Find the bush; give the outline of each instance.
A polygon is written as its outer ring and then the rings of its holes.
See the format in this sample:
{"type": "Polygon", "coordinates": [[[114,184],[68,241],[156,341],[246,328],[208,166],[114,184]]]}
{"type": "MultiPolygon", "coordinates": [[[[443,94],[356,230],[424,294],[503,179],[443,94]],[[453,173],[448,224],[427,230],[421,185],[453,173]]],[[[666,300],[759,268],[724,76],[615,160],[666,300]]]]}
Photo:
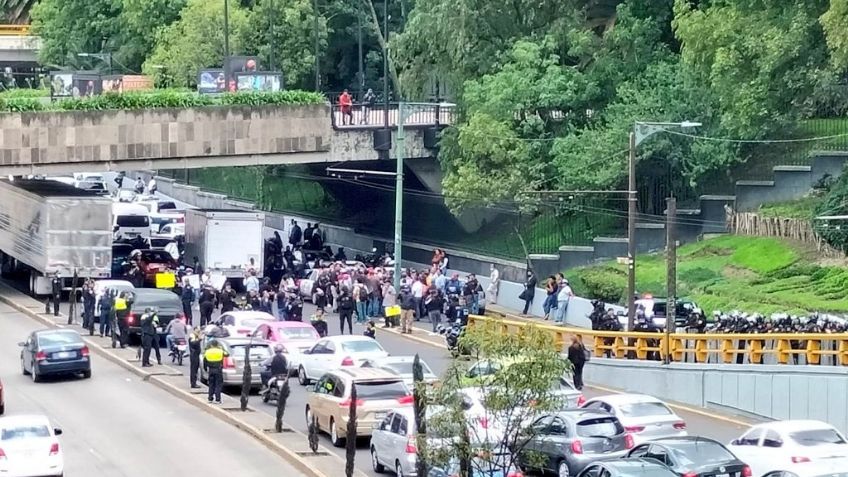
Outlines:
{"type": "Polygon", "coordinates": [[[592,299],[599,299],[607,303],[617,303],[621,301],[627,286],[627,273],[610,267],[598,267],[596,268],[587,268],[579,270],[577,274],[579,281],[585,289],[586,297],[592,299]]]}
{"type": "Polygon", "coordinates": [[[25,112],[42,111],[46,109],[49,104],[46,104],[38,98],[29,98],[25,97],[11,98],[0,97],[0,112],[25,112]]]}
{"type": "MultiPolygon", "coordinates": [[[[815,216],[832,215],[842,215],[846,213],[846,204],[848,204],[848,176],[843,168],[843,172],[840,176],[832,185],[823,199],[815,209],[815,216]]],[[[840,220],[832,221],[818,221],[814,224],[815,228],[819,234],[830,246],[844,251],[848,250],[848,222],[840,220]]]]}
{"type": "Polygon", "coordinates": [[[9,99],[14,98],[28,98],[49,97],[51,92],[47,89],[21,88],[16,88],[14,89],[10,89],[0,92],[0,98],[5,98],[9,99]]]}
{"type": "Polygon", "coordinates": [[[323,94],[315,92],[296,90],[286,90],[284,91],[268,93],[256,92],[245,92],[229,93],[220,97],[220,104],[229,105],[244,105],[248,106],[265,105],[317,104],[323,104],[327,101],[323,94]]]}

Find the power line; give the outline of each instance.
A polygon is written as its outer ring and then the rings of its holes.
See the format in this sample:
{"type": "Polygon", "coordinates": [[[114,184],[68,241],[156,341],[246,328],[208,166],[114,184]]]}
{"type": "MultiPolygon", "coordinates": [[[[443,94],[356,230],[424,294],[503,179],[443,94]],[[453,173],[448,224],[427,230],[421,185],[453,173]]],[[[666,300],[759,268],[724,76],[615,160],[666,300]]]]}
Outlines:
{"type": "Polygon", "coordinates": [[[792,143],[798,143],[822,141],[844,137],[848,137],[848,133],[844,133],[835,135],[809,138],[785,139],[748,140],[742,139],[720,138],[716,137],[696,135],[673,130],[663,130],[664,133],[685,137],[697,140],[701,140],[717,142],[748,144],[769,144],[792,143]]]}

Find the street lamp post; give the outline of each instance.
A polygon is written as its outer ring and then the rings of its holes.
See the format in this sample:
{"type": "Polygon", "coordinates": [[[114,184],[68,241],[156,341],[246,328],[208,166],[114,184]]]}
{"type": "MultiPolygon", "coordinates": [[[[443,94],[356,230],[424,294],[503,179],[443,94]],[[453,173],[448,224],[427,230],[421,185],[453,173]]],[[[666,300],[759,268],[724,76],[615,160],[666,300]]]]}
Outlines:
{"type": "Polygon", "coordinates": [[[628,330],[633,330],[635,321],[635,300],[636,286],[635,268],[636,246],[635,234],[637,215],[636,164],[636,154],[639,144],[654,134],[662,132],[672,128],[687,128],[700,127],[701,123],[688,121],[678,122],[637,122],[629,136],[628,184],[628,285],[627,289],[628,297],[627,301],[628,311],[628,330]]]}
{"type": "Polygon", "coordinates": [[[404,126],[405,118],[405,110],[403,102],[398,102],[398,127],[396,151],[396,178],[395,211],[394,257],[395,259],[394,272],[394,284],[395,290],[399,292],[400,288],[400,282],[402,254],[402,232],[403,220],[402,216],[403,204],[403,164],[405,153],[405,130],[404,126]]]}
{"type": "Polygon", "coordinates": [[[230,55],[229,44],[229,23],[228,4],[228,0],[224,0],[224,75],[226,84],[225,89],[229,91],[230,74],[229,67],[229,59],[230,55]]]}
{"type": "Polygon", "coordinates": [[[388,72],[388,0],[384,0],[383,5],[383,85],[384,118],[384,127],[387,131],[389,128],[389,103],[388,72]]]}

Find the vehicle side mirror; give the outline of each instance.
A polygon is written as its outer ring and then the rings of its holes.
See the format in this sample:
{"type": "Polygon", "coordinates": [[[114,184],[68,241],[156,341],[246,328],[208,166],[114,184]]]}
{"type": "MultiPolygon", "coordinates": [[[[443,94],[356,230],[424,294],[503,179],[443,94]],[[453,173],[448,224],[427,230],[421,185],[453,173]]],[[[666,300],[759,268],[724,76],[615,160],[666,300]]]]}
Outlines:
{"type": "Polygon", "coordinates": [[[58,436],[63,434],[63,430],[60,428],[54,428],[54,434],[58,436]]]}
{"type": "Polygon", "coordinates": [[[310,392],[318,392],[319,390],[319,383],[315,383],[314,385],[307,388],[310,392]]]}
{"type": "Polygon", "coordinates": [[[311,349],[307,349],[302,352],[302,354],[311,354],[312,352],[312,350],[311,349]]]}
{"type": "Polygon", "coordinates": [[[25,342],[19,342],[17,343],[19,347],[24,347],[28,344],[25,342]]]}

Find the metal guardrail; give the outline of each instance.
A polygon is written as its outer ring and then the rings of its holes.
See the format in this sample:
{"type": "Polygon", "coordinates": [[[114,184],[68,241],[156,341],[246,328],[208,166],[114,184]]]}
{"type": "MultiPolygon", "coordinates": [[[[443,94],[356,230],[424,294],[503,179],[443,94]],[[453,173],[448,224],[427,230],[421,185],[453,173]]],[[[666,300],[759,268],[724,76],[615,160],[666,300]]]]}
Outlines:
{"type": "Polygon", "coordinates": [[[778,364],[798,364],[801,357],[806,364],[821,365],[824,357],[831,357],[835,365],[848,366],[848,333],[834,334],[794,334],[785,333],[763,334],[715,334],[671,333],[668,337],[663,333],[623,332],[599,331],[550,325],[521,320],[501,319],[474,315],[469,318],[469,326],[481,326],[499,329],[501,333],[508,334],[516,333],[528,326],[533,326],[551,335],[556,346],[565,347],[572,335],[579,334],[594,356],[618,359],[664,359],[670,348],[671,362],[717,363],[734,364],[740,355],[750,364],[764,364],[764,358],[771,357],[778,364]]]}
{"type": "MultiPolygon", "coordinates": [[[[332,112],[331,116],[333,128],[339,130],[354,129],[376,129],[384,126],[388,114],[388,126],[395,129],[398,125],[398,103],[390,103],[387,113],[382,102],[367,106],[360,103],[354,103],[347,114],[339,104],[332,104],[332,112]]],[[[421,127],[453,124],[454,118],[455,106],[442,103],[415,103],[414,106],[404,106],[404,127],[421,127]]]]}
{"type": "Polygon", "coordinates": [[[32,28],[28,25],[20,25],[0,24],[0,36],[29,36],[32,28]]]}

